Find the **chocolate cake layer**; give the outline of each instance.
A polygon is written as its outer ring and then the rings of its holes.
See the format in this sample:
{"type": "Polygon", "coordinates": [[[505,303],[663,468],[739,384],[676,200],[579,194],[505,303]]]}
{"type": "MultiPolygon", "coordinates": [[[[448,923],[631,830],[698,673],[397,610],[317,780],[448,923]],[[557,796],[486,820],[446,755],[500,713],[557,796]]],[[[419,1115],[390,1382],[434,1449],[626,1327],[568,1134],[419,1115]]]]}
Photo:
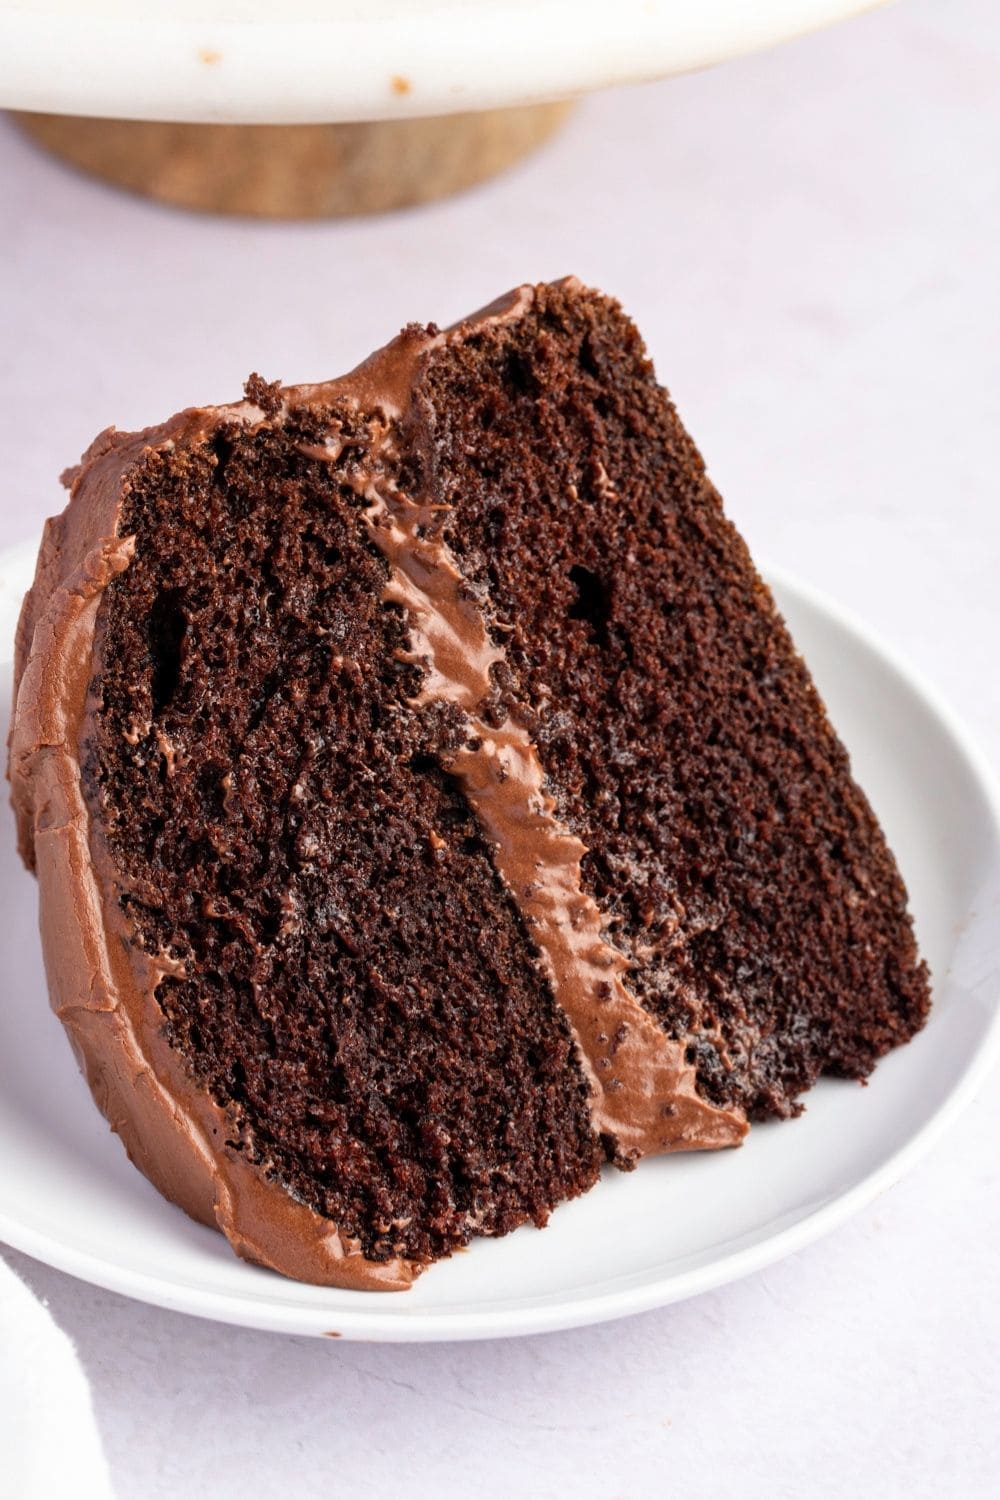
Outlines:
{"type": "Polygon", "coordinates": [[[552,999],[474,816],[438,760],[456,730],[444,717],[425,722],[406,707],[419,675],[396,658],[406,642],[405,620],[381,602],[388,570],[366,541],[350,479],[369,438],[345,408],[342,459],[331,469],[302,453],[336,418],[304,406],[275,428],[220,427],[207,449],[156,455],[134,476],[119,525],[136,538],[134,561],[109,588],[96,642],[95,721],[83,753],[83,785],[124,886],[121,903],[145,951],[166,954],[174,968],[157,990],[169,1038],[215,1098],[234,1112],[232,1143],[303,1201],[330,1218],[372,1258],[432,1259],[480,1232],[500,1234],[527,1220],[543,1223],[552,1204],[590,1184],[599,1159],[567,1025],[552,999]]]}
{"type": "Polygon", "coordinates": [[[416,393],[413,425],[431,438],[415,445],[410,487],[436,494],[439,529],[470,584],[487,601],[491,637],[504,646],[504,672],[495,700],[527,718],[559,817],[582,843],[584,884],[604,914],[607,933],[626,960],[629,986],[672,1037],[685,1039],[703,1097],[757,1119],[796,1112],[796,1099],[822,1072],[863,1079],[887,1049],[910,1037],[925,1019],[929,997],[896,864],[797,652],[665,391],[658,386],[639,336],[615,304],[568,284],[540,289],[530,317],[487,326],[438,353],[416,393]]]}
{"type": "Polygon", "coordinates": [[[502,1234],[592,1185],[603,1156],[630,1167],[645,1154],[739,1143],[749,1118],[786,1114],[822,1071],[858,1077],[921,1024],[929,1001],[895,864],[792,643],[618,305],[571,282],[516,293],[451,331],[412,328],[350,376],[320,386],[280,388],[253,377],[242,405],[191,412],[136,437],[105,436],[82,462],[65,516],[51,524],[21,625],[11,771],[24,855],[38,870],[49,985],[100,1103],[144,1172],[192,1213],[220,1225],[241,1254],[305,1279],[394,1288],[475,1234],[502,1234]]]}

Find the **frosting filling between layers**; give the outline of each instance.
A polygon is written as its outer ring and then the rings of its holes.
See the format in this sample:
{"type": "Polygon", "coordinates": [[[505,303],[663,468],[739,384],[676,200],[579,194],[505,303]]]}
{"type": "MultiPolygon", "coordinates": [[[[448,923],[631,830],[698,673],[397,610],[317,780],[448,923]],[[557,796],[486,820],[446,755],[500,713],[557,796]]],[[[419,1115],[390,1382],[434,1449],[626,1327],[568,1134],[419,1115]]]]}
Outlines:
{"type": "MultiPolygon", "coordinates": [[[[605,937],[600,909],[584,888],[581,863],[587,848],[557,816],[556,801],[546,789],[544,771],[525,724],[512,711],[498,728],[480,716],[494,689],[492,671],[506,656],[490,639],[486,616],[445,541],[427,531],[448,507],[403,495],[389,473],[396,468],[395,434],[410,411],[422,359],[472,329],[517,318],[532,304],[532,289],[526,287],[445,334],[407,332],[347,380],[325,389],[348,399],[371,426],[371,444],[353,479],[370,537],[391,570],[382,598],[405,609],[410,633],[408,660],[424,669],[425,679],[414,708],[440,701],[462,710],[468,730],[464,745],[443,763],[457,780],[493,847],[495,865],[522,916],[557,1002],[570,1024],[589,1089],[592,1126],[609,1144],[618,1165],[629,1167],[644,1155],[738,1145],[748,1131],[744,1113],[715,1106],[697,1094],[695,1066],[686,1060],[686,1041],[670,1039],[623,983],[629,961],[605,937]]],[[[311,456],[336,462],[344,448],[333,432],[326,446],[308,449],[311,456]]],[[[290,404],[316,399],[323,387],[298,387],[285,393],[290,404]]]]}
{"type": "MultiPolygon", "coordinates": [[[[468,728],[466,743],[443,763],[446,770],[457,778],[493,846],[495,863],[523,918],[560,1008],[569,1020],[591,1093],[590,1106],[594,1130],[610,1143],[617,1164],[628,1167],[647,1154],[739,1144],[748,1129],[742,1114],[716,1107],[696,1094],[694,1067],[685,1060],[685,1042],[671,1040],[622,983],[629,962],[605,939],[600,909],[584,888],[580,863],[587,848],[557,817],[555,800],[546,789],[544,772],[526,728],[512,711],[499,728],[485,721],[478,712],[493,691],[492,670],[505,656],[490,640],[485,618],[446,543],[420,535],[436,509],[401,494],[389,480],[373,477],[364,488],[365,516],[371,538],[391,567],[383,598],[406,609],[412,645],[407,657],[427,673],[415,708],[440,700],[463,710],[468,728]]],[[[380,443],[391,442],[388,424],[380,443]]]]}

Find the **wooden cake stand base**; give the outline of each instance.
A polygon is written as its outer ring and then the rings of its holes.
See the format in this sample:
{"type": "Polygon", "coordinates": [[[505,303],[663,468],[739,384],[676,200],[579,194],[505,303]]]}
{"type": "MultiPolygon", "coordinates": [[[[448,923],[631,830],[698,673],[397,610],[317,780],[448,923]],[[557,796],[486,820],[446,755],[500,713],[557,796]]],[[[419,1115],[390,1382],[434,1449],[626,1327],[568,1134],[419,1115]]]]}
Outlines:
{"type": "Polygon", "coordinates": [[[21,112],[14,118],[33,139],[76,167],[138,193],[193,210],[277,218],[314,218],[375,213],[433,200],[461,190],[500,171],[543,142],[560,125],[573,105],[559,103],[396,121],[323,125],[212,125],[110,120],[21,112]]]}

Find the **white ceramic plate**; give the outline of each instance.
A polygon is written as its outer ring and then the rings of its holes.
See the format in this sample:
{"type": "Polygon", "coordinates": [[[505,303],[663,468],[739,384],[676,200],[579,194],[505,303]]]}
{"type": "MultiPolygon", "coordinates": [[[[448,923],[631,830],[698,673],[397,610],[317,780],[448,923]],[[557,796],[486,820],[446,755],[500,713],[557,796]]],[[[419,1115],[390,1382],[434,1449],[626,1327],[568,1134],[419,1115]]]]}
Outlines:
{"type": "MultiPolygon", "coordinates": [[[[1000,806],[989,773],[946,709],[854,621],[789,579],[774,579],[777,596],[887,831],[910,889],[921,945],[935,976],[935,1006],[925,1032],[881,1063],[868,1087],[826,1080],[812,1092],[801,1120],[755,1128],[740,1151],[648,1162],[631,1176],[611,1172],[588,1196],[557,1210],[545,1232],[523,1229],[501,1241],[478,1241],[470,1251],[430,1269],[408,1294],[345,1293],[292,1283],[236,1260],[221,1236],[188,1220],[138,1175],[96,1111],[48,1002],[36,931],[36,889],[17,861],[8,808],[0,828],[0,904],[5,915],[0,970],[0,1239],[76,1276],[153,1303],[219,1320],[287,1332],[385,1340],[433,1340],[513,1335],[596,1322],[679,1300],[773,1262],[832,1228],[890,1184],[928,1147],[981,1081],[1000,1045],[1000,806]]],[[[0,557],[0,641],[10,641],[19,598],[29,580],[33,548],[0,557]]],[[[9,664],[3,667],[0,698],[9,700],[9,664]]]]}
{"type": "Polygon", "coordinates": [[[785,39],[872,7],[881,0],[612,0],[281,0],[31,0],[0,0],[0,106],[125,118],[281,123],[378,119],[531,103],[704,66],[785,39]]]}

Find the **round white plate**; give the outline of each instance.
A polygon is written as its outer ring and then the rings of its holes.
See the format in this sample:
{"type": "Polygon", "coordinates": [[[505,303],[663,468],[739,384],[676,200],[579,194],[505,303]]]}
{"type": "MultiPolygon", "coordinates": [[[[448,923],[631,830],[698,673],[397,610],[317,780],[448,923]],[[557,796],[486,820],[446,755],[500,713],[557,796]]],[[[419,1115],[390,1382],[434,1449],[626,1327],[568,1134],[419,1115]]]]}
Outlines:
{"type": "MultiPolygon", "coordinates": [[[[545,1231],[523,1229],[501,1241],[477,1241],[469,1251],[430,1269],[408,1294],[349,1293],[296,1284],[236,1260],[221,1236],[189,1220],[140,1177],[92,1104],[59,1024],[49,1010],[36,930],[36,889],[16,857],[9,809],[0,828],[0,902],[5,915],[0,969],[0,1239],[67,1272],[134,1297],[201,1316],[265,1329],[381,1340],[463,1339],[520,1334],[596,1322],[679,1300],[768,1264],[832,1228],[894,1181],[930,1144],[979,1084],[1000,1046],[1000,804],[988,771],[942,704],[858,625],[818,596],[787,579],[774,579],[777,597],[884,825],[908,883],[922,948],[935,976],[935,1005],[925,1032],[881,1063],[868,1086],[824,1080],[812,1093],[800,1120],[754,1128],[741,1150],[647,1162],[631,1176],[612,1172],[585,1198],[557,1209],[545,1231]]],[[[0,557],[0,641],[11,640],[17,604],[30,576],[33,547],[0,557]]],[[[3,667],[0,698],[9,700],[9,664],[3,667]]]]}
{"type": "Polygon", "coordinates": [[[0,105],[22,109],[140,119],[282,123],[363,120],[519,105],[706,66],[871,8],[882,0],[611,0],[282,0],[19,0],[0,0],[0,105]]]}

